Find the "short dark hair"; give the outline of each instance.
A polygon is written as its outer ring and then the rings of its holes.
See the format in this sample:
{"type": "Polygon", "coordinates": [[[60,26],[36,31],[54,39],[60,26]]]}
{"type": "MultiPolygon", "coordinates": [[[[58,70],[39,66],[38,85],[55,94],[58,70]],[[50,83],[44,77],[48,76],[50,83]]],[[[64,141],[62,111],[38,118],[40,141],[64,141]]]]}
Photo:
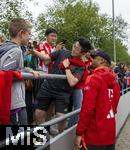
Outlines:
{"type": "Polygon", "coordinates": [[[33,45],[36,45],[38,42],[37,41],[33,41],[33,45]]]}
{"type": "Polygon", "coordinates": [[[57,34],[58,33],[56,29],[52,28],[48,28],[45,32],[45,36],[49,35],[51,33],[56,33],[57,34]]]}
{"type": "Polygon", "coordinates": [[[90,50],[92,50],[92,46],[90,41],[84,37],[80,37],[78,40],[79,43],[82,49],[81,50],[82,53],[86,53],[90,50]]]}
{"type": "Polygon", "coordinates": [[[22,18],[15,18],[13,19],[12,19],[9,25],[9,31],[10,35],[12,38],[16,37],[19,31],[24,30],[22,31],[27,31],[32,28],[31,24],[26,20],[22,18]]]}
{"type": "Polygon", "coordinates": [[[125,66],[125,63],[121,62],[117,65],[121,68],[122,65],[125,66]]]}

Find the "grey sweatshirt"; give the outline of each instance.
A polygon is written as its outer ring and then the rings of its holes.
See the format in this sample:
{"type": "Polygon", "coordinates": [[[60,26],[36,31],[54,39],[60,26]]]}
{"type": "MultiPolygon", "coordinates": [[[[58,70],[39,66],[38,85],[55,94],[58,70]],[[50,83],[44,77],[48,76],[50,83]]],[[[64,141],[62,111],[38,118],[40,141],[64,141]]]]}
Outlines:
{"type": "MultiPolygon", "coordinates": [[[[14,43],[13,43],[9,41],[5,42],[4,44],[0,45],[0,70],[19,70],[23,68],[24,66],[23,57],[21,48],[14,43]]],[[[11,106],[11,110],[13,110],[19,108],[27,106],[25,104],[25,86],[23,81],[13,81],[12,92],[11,106]]]]}

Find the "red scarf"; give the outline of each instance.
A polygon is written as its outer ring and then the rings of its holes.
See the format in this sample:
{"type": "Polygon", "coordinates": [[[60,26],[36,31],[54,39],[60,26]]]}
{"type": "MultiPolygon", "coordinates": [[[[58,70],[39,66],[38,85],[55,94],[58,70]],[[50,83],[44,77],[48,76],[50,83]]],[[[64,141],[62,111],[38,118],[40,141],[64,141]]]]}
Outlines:
{"type": "Polygon", "coordinates": [[[0,124],[9,124],[10,122],[10,116],[11,100],[11,96],[12,82],[14,78],[16,78],[20,80],[22,80],[22,77],[20,72],[16,71],[4,71],[0,70],[0,124]]]}
{"type": "MultiPolygon", "coordinates": [[[[71,64],[75,66],[82,67],[84,68],[84,72],[82,80],[82,82],[86,82],[85,81],[88,75],[88,70],[87,72],[86,64],[82,61],[78,59],[72,58],[73,59],[68,59],[70,63],[71,66],[71,64]]],[[[59,67],[59,68],[64,70],[65,68],[62,62],[58,65],[59,67]]]]}

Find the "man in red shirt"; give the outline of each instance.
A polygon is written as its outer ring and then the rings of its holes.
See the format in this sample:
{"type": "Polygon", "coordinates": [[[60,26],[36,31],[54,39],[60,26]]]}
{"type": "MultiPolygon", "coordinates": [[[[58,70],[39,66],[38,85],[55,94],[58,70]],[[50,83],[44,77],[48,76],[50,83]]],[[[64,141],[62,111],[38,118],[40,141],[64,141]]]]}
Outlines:
{"type": "Polygon", "coordinates": [[[111,61],[109,56],[105,53],[102,51],[98,51],[95,58],[93,62],[93,67],[94,69],[93,74],[88,77],[85,84],[84,91],[84,95],[83,102],[80,114],[80,118],[77,127],[76,132],[76,136],[74,144],[76,150],[80,150],[81,148],[85,147],[87,147],[83,149],[94,150],[114,150],[115,148],[116,134],[116,128],[115,115],[117,111],[117,106],[119,101],[120,95],[120,89],[115,77],[115,75],[110,68],[111,61]]]}
{"type": "MultiPolygon", "coordinates": [[[[62,45],[62,43],[59,43],[56,47],[55,43],[56,45],[57,36],[57,32],[56,30],[52,28],[48,28],[45,32],[46,40],[47,41],[45,41],[40,44],[38,49],[37,50],[42,53],[44,54],[48,54],[49,55],[53,52],[59,49],[61,49],[62,45]]],[[[48,65],[48,62],[46,62],[40,59],[39,64],[39,68],[48,73],[51,67],[51,64],[48,65]]]]}

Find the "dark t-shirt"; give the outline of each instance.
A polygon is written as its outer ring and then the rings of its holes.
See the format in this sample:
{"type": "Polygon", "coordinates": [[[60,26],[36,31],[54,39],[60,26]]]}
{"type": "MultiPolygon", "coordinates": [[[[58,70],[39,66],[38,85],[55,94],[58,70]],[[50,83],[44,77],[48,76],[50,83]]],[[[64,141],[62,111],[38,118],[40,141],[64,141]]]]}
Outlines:
{"type": "MultiPolygon", "coordinates": [[[[71,53],[70,51],[66,50],[60,50],[55,52],[54,52],[50,54],[50,56],[52,60],[53,62],[54,60],[54,63],[51,70],[49,74],[54,74],[65,75],[65,71],[59,68],[59,66],[58,66],[63,60],[68,58],[68,59],[72,58],[71,53]]],[[[59,79],[47,79],[43,82],[42,86],[44,86],[49,89],[57,92],[61,92],[65,93],[67,92],[68,94],[71,93],[72,89],[69,84],[67,80],[59,79]]],[[[84,69],[83,67],[75,66],[71,64],[70,67],[71,72],[75,77],[79,79],[79,82],[82,78],[84,73],[84,69]]]]}

